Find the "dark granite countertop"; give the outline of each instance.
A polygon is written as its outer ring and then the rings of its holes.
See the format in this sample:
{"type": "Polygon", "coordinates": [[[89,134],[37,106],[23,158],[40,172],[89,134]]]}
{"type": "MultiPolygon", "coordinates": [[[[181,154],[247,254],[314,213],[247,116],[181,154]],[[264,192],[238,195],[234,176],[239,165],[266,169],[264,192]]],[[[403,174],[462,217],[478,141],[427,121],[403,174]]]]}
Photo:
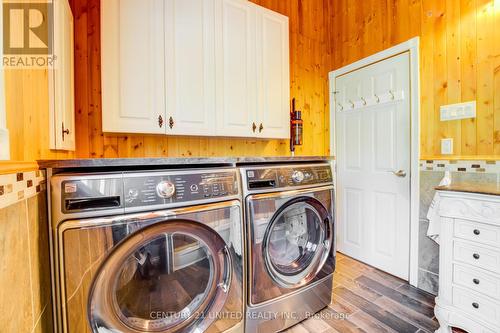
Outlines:
{"type": "Polygon", "coordinates": [[[435,189],[441,191],[446,191],[461,192],[482,194],[491,195],[500,195],[500,183],[482,183],[461,182],[457,183],[453,183],[447,186],[439,186],[435,189]]]}
{"type": "Polygon", "coordinates": [[[74,169],[97,168],[138,167],[185,166],[201,167],[202,166],[226,166],[247,165],[265,163],[314,163],[328,161],[333,158],[326,156],[300,156],[296,157],[214,157],[200,158],[196,157],[190,158],[116,158],[90,159],[73,159],[51,160],[42,160],[38,161],[39,167],[43,169],[74,169]]]}

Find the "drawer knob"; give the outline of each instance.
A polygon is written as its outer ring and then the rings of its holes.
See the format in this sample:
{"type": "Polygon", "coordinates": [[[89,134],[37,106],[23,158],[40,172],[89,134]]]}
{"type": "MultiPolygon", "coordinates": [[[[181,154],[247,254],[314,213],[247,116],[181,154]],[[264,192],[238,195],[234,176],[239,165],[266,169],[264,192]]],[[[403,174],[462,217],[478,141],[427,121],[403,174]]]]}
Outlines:
{"type": "Polygon", "coordinates": [[[473,282],[474,284],[479,285],[480,281],[479,279],[475,278],[474,277],[473,282]]]}
{"type": "Polygon", "coordinates": [[[475,302],[471,304],[473,305],[472,306],[476,309],[480,308],[479,307],[479,304],[475,302]]]}
{"type": "Polygon", "coordinates": [[[472,232],[476,235],[480,235],[480,230],[476,229],[472,232]]]}
{"type": "Polygon", "coordinates": [[[480,258],[480,255],[476,253],[474,253],[473,256],[473,258],[477,260],[478,259],[480,258]]]}

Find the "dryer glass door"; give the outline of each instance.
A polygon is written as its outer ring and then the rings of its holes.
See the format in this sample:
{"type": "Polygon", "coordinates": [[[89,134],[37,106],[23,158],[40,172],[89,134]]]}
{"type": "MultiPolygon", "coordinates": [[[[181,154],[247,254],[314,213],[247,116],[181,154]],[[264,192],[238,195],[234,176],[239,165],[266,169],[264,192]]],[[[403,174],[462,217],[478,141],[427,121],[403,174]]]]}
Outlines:
{"type": "Polygon", "coordinates": [[[208,313],[220,311],[225,302],[230,283],[231,257],[225,242],[219,234],[205,225],[193,221],[176,219],[155,224],[133,233],[114,249],[99,270],[91,294],[91,308],[94,331],[100,332],[99,328],[118,328],[124,331],[163,332],[173,330],[179,333],[195,326],[199,327],[208,326],[208,313]]]}
{"type": "Polygon", "coordinates": [[[275,297],[285,294],[287,290],[297,288],[305,285],[316,279],[321,278],[332,272],[332,255],[334,227],[332,217],[332,191],[328,189],[320,189],[316,191],[308,190],[253,195],[248,198],[249,223],[251,232],[250,259],[252,279],[251,294],[252,304],[257,304],[270,298],[260,290],[277,290],[273,286],[278,286],[282,288],[280,292],[276,291],[275,297]]]}

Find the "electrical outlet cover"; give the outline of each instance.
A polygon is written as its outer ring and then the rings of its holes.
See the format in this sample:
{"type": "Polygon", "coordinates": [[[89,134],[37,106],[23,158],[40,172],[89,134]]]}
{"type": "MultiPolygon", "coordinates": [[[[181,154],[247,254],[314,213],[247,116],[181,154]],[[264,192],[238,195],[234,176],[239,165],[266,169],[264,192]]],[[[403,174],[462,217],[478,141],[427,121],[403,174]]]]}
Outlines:
{"type": "Polygon", "coordinates": [[[452,155],[453,153],[453,140],[452,138],[448,138],[446,139],[442,139],[441,142],[441,154],[446,155],[452,155]]]}

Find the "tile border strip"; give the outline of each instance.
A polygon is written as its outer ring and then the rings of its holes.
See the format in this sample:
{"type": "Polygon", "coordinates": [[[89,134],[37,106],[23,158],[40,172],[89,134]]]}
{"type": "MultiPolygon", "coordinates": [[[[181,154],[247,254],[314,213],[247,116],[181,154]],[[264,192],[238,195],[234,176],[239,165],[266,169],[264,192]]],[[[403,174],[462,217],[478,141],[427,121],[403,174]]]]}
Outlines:
{"type": "Polygon", "coordinates": [[[46,178],[44,170],[38,170],[34,171],[20,172],[0,175],[0,209],[4,208],[36,195],[42,191],[46,191],[46,178]]]}
{"type": "Polygon", "coordinates": [[[420,160],[419,165],[420,171],[444,171],[448,170],[454,172],[484,173],[500,173],[500,160],[496,161],[465,160],[420,160]]]}

